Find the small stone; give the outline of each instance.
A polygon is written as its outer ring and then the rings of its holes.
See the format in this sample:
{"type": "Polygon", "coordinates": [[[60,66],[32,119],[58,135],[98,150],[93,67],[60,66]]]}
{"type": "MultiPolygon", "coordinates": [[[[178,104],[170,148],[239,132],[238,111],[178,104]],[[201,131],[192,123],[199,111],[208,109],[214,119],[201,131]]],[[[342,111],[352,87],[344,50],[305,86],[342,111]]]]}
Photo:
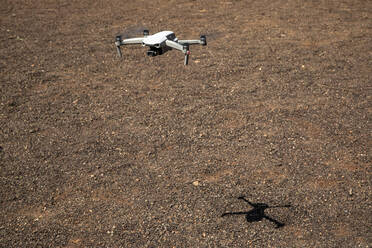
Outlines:
{"type": "Polygon", "coordinates": [[[35,133],[41,130],[38,128],[36,128],[34,129],[29,130],[29,133],[35,133]]]}
{"type": "Polygon", "coordinates": [[[352,187],[349,191],[349,195],[352,196],[353,194],[353,192],[352,187]]]}
{"type": "Polygon", "coordinates": [[[195,186],[199,186],[199,182],[198,181],[194,181],[193,184],[195,186]]]}

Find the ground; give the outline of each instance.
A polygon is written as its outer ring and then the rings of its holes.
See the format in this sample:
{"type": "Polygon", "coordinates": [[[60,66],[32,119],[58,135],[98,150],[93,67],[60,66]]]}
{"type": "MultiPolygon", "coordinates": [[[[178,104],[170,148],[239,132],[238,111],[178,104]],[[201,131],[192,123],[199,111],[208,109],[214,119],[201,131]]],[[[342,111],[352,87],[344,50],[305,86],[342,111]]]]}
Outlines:
{"type": "Polygon", "coordinates": [[[0,9],[0,166],[0,247],[371,247],[372,241],[372,175],[372,139],[371,135],[372,93],[372,0],[331,0],[193,1],[171,0],[137,1],[45,0],[33,1],[1,0],[0,9]],[[146,48],[140,46],[123,47],[123,58],[118,58],[114,44],[114,36],[121,31],[128,36],[141,34],[143,26],[153,33],[164,30],[173,30],[180,39],[196,39],[202,34],[207,35],[208,47],[192,46],[189,66],[183,66],[183,55],[176,50],[153,58],[145,56],[146,48]],[[251,221],[243,215],[222,215],[228,212],[247,212],[254,209],[239,196],[254,203],[291,206],[266,209],[264,214],[285,225],[279,228],[269,219],[251,221]]]}

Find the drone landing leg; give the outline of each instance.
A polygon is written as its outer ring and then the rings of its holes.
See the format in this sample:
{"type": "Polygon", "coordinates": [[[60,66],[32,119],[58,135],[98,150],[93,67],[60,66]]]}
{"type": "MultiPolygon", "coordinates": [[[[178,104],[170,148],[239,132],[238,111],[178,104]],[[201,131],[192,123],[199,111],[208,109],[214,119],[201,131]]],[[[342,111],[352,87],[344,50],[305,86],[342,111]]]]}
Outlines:
{"type": "Polygon", "coordinates": [[[189,53],[186,53],[185,56],[184,65],[188,65],[189,55],[189,53]]]}
{"type": "Polygon", "coordinates": [[[116,46],[119,57],[123,57],[122,56],[121,50],[119,46],[116,46]]]}
{"type": "Polygon", "coordinates": [[[272,222],[276,225],[276,228],[280,228],[284,226],[285,224],[278,221],[268,216],[264,215],[263,217],[268,220],[272,222]]]}
{"type": "Polygon", "coordinates": [[[121,35],[118,35],[117,34],[115,43],[119,57],[122,57],[122,55],[120,47],[122,39],[121,35]]]}
{"type": "Polygon", "coordinates": [[[187,44],[184,45],[185,56],[184,65],[188,65],[189,56],[190,54],[189,45],[187,44]]]}

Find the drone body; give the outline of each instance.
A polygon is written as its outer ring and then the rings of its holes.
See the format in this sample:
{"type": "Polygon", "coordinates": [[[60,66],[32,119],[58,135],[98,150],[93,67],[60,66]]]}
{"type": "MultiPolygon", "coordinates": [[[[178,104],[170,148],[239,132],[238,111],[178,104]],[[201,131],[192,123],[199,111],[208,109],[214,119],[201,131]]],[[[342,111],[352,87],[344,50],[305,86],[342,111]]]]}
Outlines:
{"type": "Polygon", "coordinates": [[[136,38],[122,39],[121,35],[116,36],[116,40],[115,43],[119,56],[122,57],[120,46],[126,45],[139,44],[143,46],[148,46],[149,50],[147,51],[147,55],[153,57],[164,53],[170,50],[175,49],[183,52],[185,57],[184,64],[187,65],[190,53],[189,49],[189,45],[195,44],[199,44],[205,46],[207,45],[206,37],[203,34],[200,38],[200,40],[178,40],[175,35],[173,31],[164,31],[156,33],[157,34],[149,35],[148,29],[143,31],[144,37],[136,38]]]}

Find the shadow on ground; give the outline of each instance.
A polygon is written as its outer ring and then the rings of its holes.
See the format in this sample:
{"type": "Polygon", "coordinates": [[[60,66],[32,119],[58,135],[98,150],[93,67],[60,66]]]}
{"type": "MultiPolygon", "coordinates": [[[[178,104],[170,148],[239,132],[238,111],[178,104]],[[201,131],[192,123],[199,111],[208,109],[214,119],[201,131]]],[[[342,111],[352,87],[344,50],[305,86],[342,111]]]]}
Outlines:
{"type": "Polygon", "coordinates": [[[281,222],[280,222],[265,214],[265,210],[269,208],[288,208],[292,206],[290,205],[284,205],[270,206],[264,203],[254,203],[249,201],[243,197],[239,197],[238,199],[240,199],[249,204],[253,209],[248,211],[238,212],[227,212],[222,214],[221,217],[229,216],[234,215],[245,215],[245,218],[247,222],[257,222],[261,221],[265,219],[275,224],[275,228],[279,228],[284,226],[286,224],[281,222]]]}

